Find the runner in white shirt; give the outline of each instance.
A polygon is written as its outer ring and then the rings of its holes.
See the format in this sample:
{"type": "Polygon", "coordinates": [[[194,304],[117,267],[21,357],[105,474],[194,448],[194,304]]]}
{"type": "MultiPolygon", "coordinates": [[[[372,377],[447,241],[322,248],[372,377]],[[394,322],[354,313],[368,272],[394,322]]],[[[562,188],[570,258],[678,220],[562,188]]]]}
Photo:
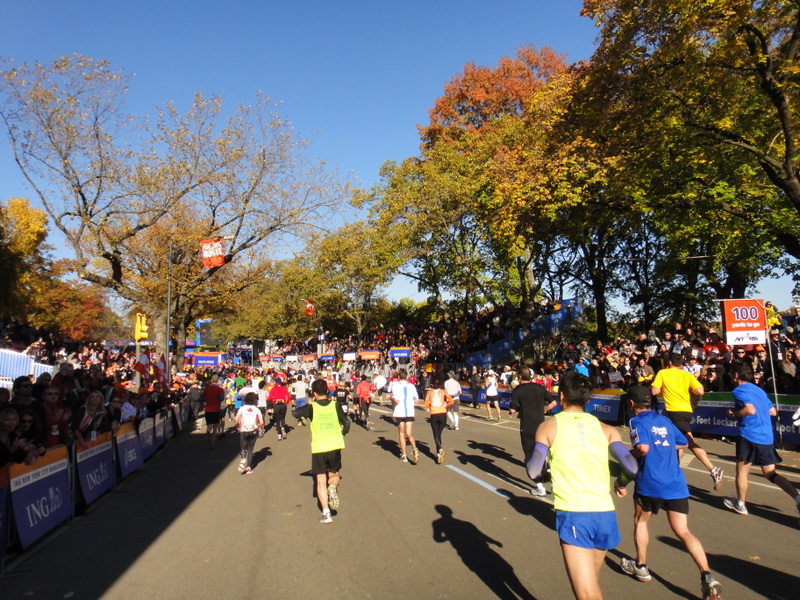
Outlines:
{"type": "Polygon", "coordinates": [[[453,400],[453,404],[448,407],[447,414],[451,422],[451,426],[453,430],[459,430],[459,409],[461,390],[461,385],[457,379],[455,372],[451,371],[448,374],[448,378],[444,384],[444,390],[453,400]]]}

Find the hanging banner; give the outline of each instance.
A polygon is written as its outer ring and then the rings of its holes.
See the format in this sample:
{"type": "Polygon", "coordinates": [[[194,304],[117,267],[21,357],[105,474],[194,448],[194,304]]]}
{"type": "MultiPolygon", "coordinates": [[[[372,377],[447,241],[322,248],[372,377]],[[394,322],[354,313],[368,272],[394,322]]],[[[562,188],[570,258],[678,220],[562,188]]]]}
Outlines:
{"type": "Polygon", "coordinates": [[[303,362],[313,362],[317,359],[316,355],[310,354],[312,355],[303,355],[303,362]]]}
{"type": "Polygon", "coordinates": [[[73,508],[70,490],[70,481],[67,450],[66,446],[58,446],[48,450],[45,455],[38,458],[33,465],[11,465],[9,470],[11,499],[15,522],[23,548],[27,548],[34,542],[72,516],[73,508]]]}
{"type": "Polygon", "coordinates": [[[389,350],[390,357],[395,359],[402,358],[411,358],[411,347],[394,347],[389,350]]]}
{"type": "Polygon", "coordinates": [[[299,359],[298,355],[288,355],[284,358],[288,362],[297,362],[300,360],[299,359]]]}
{"type": "Polygon", "coordinates": [[[112,434],[110,432],[97,435],[97,440],[88,442],[88,448],[83,448],[76,443],[76,451],[77,473],[83,497],[87,504],[90,504],[104,493],[112,488],[115,482],[115,477],[113,463],[113,451],[112,434]]]}
{"type": "Polygon", "coordinates": [[[305,304],[305,309],[304,311],[306,315],[310,316],[314,316],[315,314],[316,306],[316,302],[308,300],[304,300],[305,304]]]}
{"type": "Polygon", "coordinates": [[[200,241],[201,254],[203,266],[206,269],[223,266],[225,263],[225,254],[222,245],[222,237],[200,241]]]}
{"type": "Polygon", "coordinates": [[[143,456],[135,427],[133,423],[128,423],[119,427],[116,433],[117,460],[122,477],[126,477],[143,466],[143,456]]]}
{"type": "Polygon", "coordinates": [[[275,355],[271,357],[271,361],[276,362],[282,362],[284,361],[284,357],[280,355],[275,355]]]}
{"type": "Polygon", "coordinates": [[[356,352],[345,352],[347,353],[343,353],[343,357],[342,357],[344,361],[355,361],[357,356],[356,352]]]}
{"type": "Polygon", "coordinates": [[[329,362],[335,360],[335,355],[333,354],[324,354],[319,356],[319,360],[322,361],[327,361],[329,362]]]}
{"type": "Polygon", "coordinates": [[[143,457],[143,460],[146,460],[155,453],[156,448],[155,437],[155,426],[153,418],[146,418],[141,421],[138,432],[140,445],[143,457]]]}
{"type": "Polygon", "coordinates": [[[361,360],[378,360],[380,357],[380,351],[376,350],[364,350],[359,352],[359,357],[360,355],[361,360]]]}
{"type": "Polygon", "coordinates": [[[766,335],[767,323],[764,301],[760,299],[741,299],[737,300],[722,300],[722,320],[725,342],[730,346],[736,345],[763,344],[767,343],[766,335]]]}

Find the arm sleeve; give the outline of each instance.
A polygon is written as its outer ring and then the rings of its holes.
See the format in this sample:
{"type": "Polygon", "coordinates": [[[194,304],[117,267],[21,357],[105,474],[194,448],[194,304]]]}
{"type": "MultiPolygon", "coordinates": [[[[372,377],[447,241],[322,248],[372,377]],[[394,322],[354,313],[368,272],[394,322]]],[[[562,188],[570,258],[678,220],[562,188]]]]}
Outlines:
{"type": "Polygon", "coordinates": [[[610,450],[615,459],[619,462],[622,468],[622,473],[618,479],[620,487],[624,487],[629,482],[635,479],[638,472],[638,465],[635,459],[626,448],[622,442],[616,441],[611,443],[610,450]]]}
{"type": "Polygon", "coordinates": [[[537,442],[535,445],[532,455],[526,466],[527,473],[530,479],[534,480],[540,477],[549,449],[547,445],[537,442]]]}

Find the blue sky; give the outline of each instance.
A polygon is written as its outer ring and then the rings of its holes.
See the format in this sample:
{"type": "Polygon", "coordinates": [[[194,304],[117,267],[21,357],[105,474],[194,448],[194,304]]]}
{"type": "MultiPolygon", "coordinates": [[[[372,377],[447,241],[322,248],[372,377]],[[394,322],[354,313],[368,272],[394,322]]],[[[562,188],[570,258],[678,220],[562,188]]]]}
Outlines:
{"type": "MultiPolygon", "coordinates": [[[[474,1],[410,0],[399,4],[377,1],[280,2],[269,0],[171,0],[127,2],[108,0],[41,0],[17,2],[0,0],[0,55],[22,61],[48,62],[60,56],[75,53],[111,61],[115,67],[134,74],[127,109],[132,114],[153,114],[156,107],[171,100],[181,109],[187,108],[195,91],[222,95],[227,106],[252,102],[258,89],[270,97],[302,136],[312,138],[312,154],[351,175],[361,187],[377,182],[379,166],[386,160],[401,160],[418,152],[416,125],[426,123],[428,110],[442,91],[443,85],[469,61],[493,66],[501,56],[512,55],[520,44],[548,45],[574,61],[590,57],[598,31],[590,20],[579,16],[582,0],[508,0],[496,3],[474,1]]],[[[12,160],[5,140],[0,139],[0,199],[31,196],[12,160]]],[[[789,306],[790,292],[785,285],[768,294],[779,307],[789,306]]],[[[399,283],[392,288],[392,295],[415,296],[413,287],[399,283]]]]}

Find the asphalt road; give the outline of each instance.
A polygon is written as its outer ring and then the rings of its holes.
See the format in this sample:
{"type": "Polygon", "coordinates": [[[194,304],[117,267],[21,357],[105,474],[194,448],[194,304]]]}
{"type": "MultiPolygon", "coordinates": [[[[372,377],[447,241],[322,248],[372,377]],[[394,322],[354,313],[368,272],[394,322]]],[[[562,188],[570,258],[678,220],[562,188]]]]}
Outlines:
{"type": "MultiPolygon", "coordinates": [[[[435,463],[431,432],[420,410],[415,428],[421,452],[419,465],[399,463],[396,429],[388,420],[389,409],[374,407],[375,432],[353,426],[346,440],[340,489],[341,505],[332,525],[321,525],[312,486],[308,429],[298,427],[281,443],[271,431],[256,445],[257,463],[251,476],[238,474],[238,437],[228,434],[215,451],[207,449],[203,432],[181,433],[138,472],[68,525],[9,565],[0,577],[1,600],[112,599],[293,599],[498,598],[546,600],[572,598],[559,550],[550,495],[544,499],[532,498],[522,464],[517,421],[489,422],[463,407],[460,431],[444,431],[445,464],[435,463]]],[[[750,515],[744,518],[722,507],[722,497],[733,492],[733,446],[719,441],[701,441],[713,462],[727,469],[723,491],[713,492],[710,478],[696,460],[685,461],[691,494],[690,527],[703,543],[725,599],[795,599],[800,597],[798,518],[790,498],[762,478],[753,476],[748,501],[750,515]]],[[[608,557],[600,579],[606,598],[624,599],[699,598],[699,574],[661,514],[651,521],[649,564],[654,580],[642,584],[621,572],[618,559],[632,554],[632,499],[615,500],[624,541],[608,557]]],[[[783,471],[795,482],[800,481],[800,460],[795,453],[784,453],[783,471]]]]}

